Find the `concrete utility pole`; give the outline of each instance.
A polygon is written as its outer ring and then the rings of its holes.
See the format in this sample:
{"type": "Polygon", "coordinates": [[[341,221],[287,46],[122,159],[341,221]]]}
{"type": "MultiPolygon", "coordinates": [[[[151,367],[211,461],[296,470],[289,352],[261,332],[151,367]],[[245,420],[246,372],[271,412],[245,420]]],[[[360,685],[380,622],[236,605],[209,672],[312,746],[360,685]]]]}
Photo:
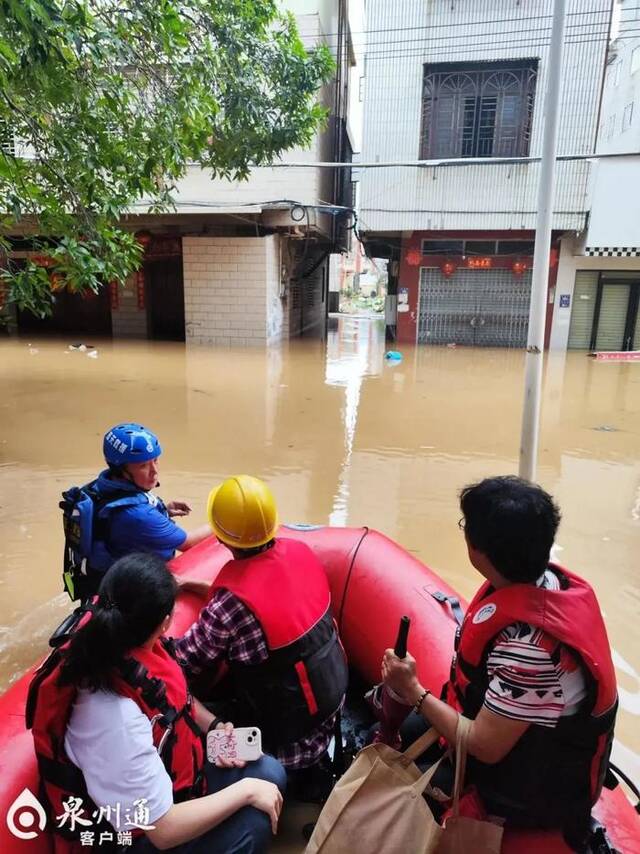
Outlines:
{"type": "Polygon", "coordinates": [[[554,0],[552,31],[547,78],[544,118],[543,144],[538,193],[538,205],[525,369],[525,387],[519,462],[519,475],[529,480],[535,480],[539,438],[540,409],[544,351],[544,338],[547,303],[549,264],[555,184],[555,169],[562,74],[562,61],[566,16],[566,0],[554,0]]]}

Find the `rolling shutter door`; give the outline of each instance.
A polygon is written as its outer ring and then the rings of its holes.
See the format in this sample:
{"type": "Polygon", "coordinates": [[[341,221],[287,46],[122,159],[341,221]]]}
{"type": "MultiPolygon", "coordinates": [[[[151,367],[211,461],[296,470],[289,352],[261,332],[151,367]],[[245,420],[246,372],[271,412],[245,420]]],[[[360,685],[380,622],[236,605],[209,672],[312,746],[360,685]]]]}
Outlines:
{"type": "Polygon", "coordinates": [[[596,343],[596,350],[621,350],[624,346],[624,337],[630,289],[630,285],[624,284],[610,284],[603,287],[596,343]]]}
{"type": "Polygon", "coordinates": [[[498,269],[482,271],[459,268],[452,277],[446,278],[438,268],[421,268],[418,326],[418,343],[503,347],[526,347],[531,281],[531,270],[516,278],[510,270],[498,269]]]}
{"type": "Polygon", "coordinates": [[[576,276],[568,344],[568,349],[589,349],[592,331],[598,280],[598,272],[584,271],[577,271],[576,276]]]}

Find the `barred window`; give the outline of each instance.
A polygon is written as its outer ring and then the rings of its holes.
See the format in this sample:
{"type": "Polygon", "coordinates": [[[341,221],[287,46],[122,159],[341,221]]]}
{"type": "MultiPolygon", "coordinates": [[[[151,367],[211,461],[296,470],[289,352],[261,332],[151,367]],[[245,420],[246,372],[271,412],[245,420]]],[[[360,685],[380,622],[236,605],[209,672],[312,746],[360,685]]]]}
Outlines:
{"type": "Polygon", "coordinates": [[[483,63],[445,63],[424,65],[423,105],[420,152],[421,160],[450,157],[500,157],[527,156],[529,152],[538,63],[536,59],[483,63]]]}

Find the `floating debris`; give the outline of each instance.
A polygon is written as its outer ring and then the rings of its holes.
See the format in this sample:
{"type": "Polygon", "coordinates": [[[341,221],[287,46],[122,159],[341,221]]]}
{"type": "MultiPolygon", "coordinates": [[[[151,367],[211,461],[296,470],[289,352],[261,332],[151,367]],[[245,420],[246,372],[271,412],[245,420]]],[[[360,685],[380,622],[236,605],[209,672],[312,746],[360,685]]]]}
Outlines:
{"type": "Polygon", "coordinates": [[[593,430],[603,432],[619,432],[619,428],[609,425],[601,425],[596,427],[592,428],[593,430]]]}

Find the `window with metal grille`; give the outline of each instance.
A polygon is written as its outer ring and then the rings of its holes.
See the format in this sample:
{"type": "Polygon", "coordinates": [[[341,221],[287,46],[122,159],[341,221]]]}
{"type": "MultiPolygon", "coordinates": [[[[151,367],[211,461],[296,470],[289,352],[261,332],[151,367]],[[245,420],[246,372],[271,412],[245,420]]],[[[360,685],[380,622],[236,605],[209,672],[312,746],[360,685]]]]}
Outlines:
{"type": "Polygon", "coordinates": [[[527,156],[529,152],[538,62],[537,58],[518,61],[506,61],[486,63],[450,63],[428,64],[424,66],[420,159],[428,159],[446,157],[498,157],[527,156]]]}
{"type": "Polygon", "coordinates": [[[15,142],[13,133],[9,125],[5,120],[0,118],[0,150],[6,154],[13,156],[15,156],[15,142]]]}

